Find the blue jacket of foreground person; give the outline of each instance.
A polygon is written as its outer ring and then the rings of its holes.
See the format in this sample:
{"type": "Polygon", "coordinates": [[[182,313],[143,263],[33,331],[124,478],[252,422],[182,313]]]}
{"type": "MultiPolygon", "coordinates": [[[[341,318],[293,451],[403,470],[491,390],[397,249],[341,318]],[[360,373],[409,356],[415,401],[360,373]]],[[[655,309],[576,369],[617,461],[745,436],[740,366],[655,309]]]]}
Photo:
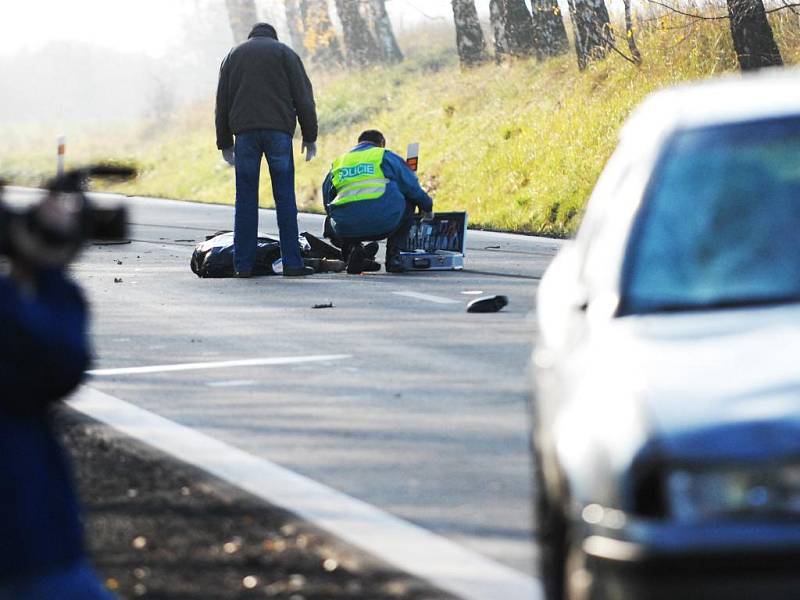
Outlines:
{"type": "MultiPolygon", "coordinates": [[[[78,385],[90,361],[87,339],[87,312],[84,300],[78,288],[68,280],[60,270],[41,270],[35,276],[35,293],[21,290],[12,279],[0,275],[0,597],[20,581],[60,571],[85,560],[78,506],[65,454],[56,439],[49,420],[49,408],[78,385]]],[[[68,593],[60,598],[73,598],[68,593]]]]}
{"type": "MultiPolygon", "coordinates": [[[[327,176],[323,183],[322,190],[325,209],[331,220],[331,225],[337,236],[345,238],[367,238],[389,234],[398,228],[407,214],[408,208],[418,207],[424,212],[431,212],[433,205],[432,199],[422,188],[415,173],[410,169],[403,158],[387,149],[383,155],[380,166],[387,181],[384,193],[378,198],[336,205],[334,201],[338,194],[333,182],[333,169],[327,176]]],[[[367,151],[378,146],[371,142],[361,142],[350,151],[350,153],[367,151]]]]}

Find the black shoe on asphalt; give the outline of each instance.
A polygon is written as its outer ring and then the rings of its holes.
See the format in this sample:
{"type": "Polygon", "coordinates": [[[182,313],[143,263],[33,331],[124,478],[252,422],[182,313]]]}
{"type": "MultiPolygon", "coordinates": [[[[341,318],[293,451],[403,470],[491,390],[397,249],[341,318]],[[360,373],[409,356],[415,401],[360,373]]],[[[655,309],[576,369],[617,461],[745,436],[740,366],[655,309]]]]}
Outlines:
{"type": "Polygon", "coordinates": [[[381,270],[381,265],[380,263],[370,259],[365,259],[362,264],[362,268],[363,272],[376,272],[381,270]]]}
{"type": "Polygon", "coordinates": [[[405,269],[401,261],[399,259],[395,260],[386,260],[385,266],[386,272],[391,273],[404,273],[405,269]]]}
{"type": "Polygon", "coordinates": [[[373,241],[368,243],[363,247],[365,259],[373,260],[376,255],[379,249],[379,245],[377,241],[373,241]]]}
{"type": "Polygon", "coordinates": [[[387,242],[385,268],[387,273],[403,273],[405,270],[400,254],[401,250],[396,246],[390,245],[387,242]]]}
{"type": "Polygon", "coordinates": [[[251,278],[252,276],[252,271],[236,271],[234,274],[234,278],[251,278]]]}
{"type": "Polygon", "coordinates": [[[353,246],[348,257],[346,270],[348,274],[359,274],[363,272],[364,268],[364,259],[365,259],[363,246],[360,243],[353,246]]]}
{"type": "Polygon", "coordinates": [[[314,274],[314,268],[309,266],[304,266],[300,267],[284,267],[282,275],[285,277],[302,277],[314,274]]]}

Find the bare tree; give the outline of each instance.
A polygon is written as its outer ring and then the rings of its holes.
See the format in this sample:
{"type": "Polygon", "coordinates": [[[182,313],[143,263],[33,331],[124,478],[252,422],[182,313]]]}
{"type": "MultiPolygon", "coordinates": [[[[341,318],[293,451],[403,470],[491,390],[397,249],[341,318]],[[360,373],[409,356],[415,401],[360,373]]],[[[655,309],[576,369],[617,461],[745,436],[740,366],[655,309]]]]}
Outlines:
{"type": "Polygon", "coordinates": [[[342,24],[344,45],[346,49],[346,62],[349,67],[362,67],[377,64],[380,60],[380,53],[377,43],[360,11],[360,0],[336,0],[336,6],[339,18],[342,24]]]}
{"type": "Polygon", "coordinates": [[[625,30],[626,38],[633,62],[638,65],[641,64],[642,60],[641,54],[636,45],[631,10],[630,0],[623,0],[624,5],[625,25],[625,30]]]}
{"type": "Polygon", "coordinates": [[[579,69],[584,69],[590,61],[605,57],[611,47],[612,42],[610,21],[608,12],[603,0],[568,0],[569,9],[573,24],[576,53],[579,69]]]}
{"type": "Polygon", "coordinates": [[[561,55],[569,51],[569,45],[566,31],[561,12],[557,0],[531,0],[532,6],[533,35],[536,54],[539,59],[561,55]]]}
{"type": "Polygon", "coordinates": [[[502,61],[504,57],[510,54],[509,43],[506,28],[506,20],[502,0],[490,0],[489,7],[490,24],[492,31],[494,43],[494,53],[496,62],[502,61]]]}
{"type": "Polygon", "coordinates": [[[730,25],[734,46],[740,66],[743,71],[757,69],[769,66],[781,66],[783,62],[779,49],[774,39],[773,32],[767,18],[766,13],[762,0],[727,0],[730,25]]]}
{"type": "Polygon", "coordinates": [[[313,64],[324,67],[331,67],[340,65],[344,62],[338,38],[333,27],[326,0],[300,0],[300,10],[303,22],[304,38],[304,45],[313,64]]]}
{"type": "Polygon", "coordinates": [[[528,10],[524,0],[501,0],[505,10],[503,11],[506,21],[506,30],[511,54],[517,57],[529,57],[534,55],[533,24],[531,14],[528,10]]]}
{"type": "Polygon", "coordinates": [[[298,0],[284,0],[284,4],[285,14],[290,41],[290,45],[301,58],[305,58],[307,54],[304,44],[304,30],[302,17],[298,0]]]}
{"type": "Polygon", "coordinates": [[[403,55],[397,43],[389,16],[386,9],[385,0],[367,0],[367,6],[374,36],[378,46],[382,62],[389,64],[397,63],[403,61],[403,55]]]}
{"type": "Polygon", "coordinates": [[[456,41],[459,58],[462,67],[474,66],[486,60],[486,48],[483,33],[479,22],[474,0],[451,0],[456,31],[456,41]]]}
{"type": "Polygon", "coordinates": [[[246,40],[252,28],[258,21],[256,9],[254,0],[226,0],[226,5],[234,40],[237,44],[246,40]]]}

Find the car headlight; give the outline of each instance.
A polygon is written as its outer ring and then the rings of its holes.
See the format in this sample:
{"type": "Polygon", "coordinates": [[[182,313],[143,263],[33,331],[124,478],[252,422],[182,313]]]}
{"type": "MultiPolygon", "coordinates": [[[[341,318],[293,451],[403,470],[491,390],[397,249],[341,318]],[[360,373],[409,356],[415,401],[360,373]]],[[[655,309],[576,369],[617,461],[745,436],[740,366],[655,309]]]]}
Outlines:
{"type": "Polygon", "coordinates": [[[680,521],[694,521],[722,519],[739,516],[783,515],[797,517],[800,513],[800,464],[783,465],[777,464],[754,467],[734,467],[697,470],[683,469],[672,471],[667,478],[667,495],[671,516],[680,521]]]}

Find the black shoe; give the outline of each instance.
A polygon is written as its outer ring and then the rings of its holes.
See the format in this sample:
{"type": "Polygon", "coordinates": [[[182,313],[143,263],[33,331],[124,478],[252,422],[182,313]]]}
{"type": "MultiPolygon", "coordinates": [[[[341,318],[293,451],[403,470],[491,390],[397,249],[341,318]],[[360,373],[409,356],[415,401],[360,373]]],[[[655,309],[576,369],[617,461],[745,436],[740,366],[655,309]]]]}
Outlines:
{"type": "Polygon", "coordinates": [[[368,243],[363,247],[365,258],[372,260],[376,255],[379,249],[379,245],[377,241],[373,241],[368,243]]]}
{"type": "Polygon", "coordinates": [[[401,273],[405,272],[403,262],[400,256],[400,252],[399,248],[387,246],[385,268],[387,273],[401,273]]]}
{"type": "Polygon", "coordinates": [[[252,276],[252,271],[236,271],[233,277],[236,278],[251,278],[252,276]]]}
{"type": "Polygon", "coordinates": [[[363,272],[375,272],[380,271],[381,267],[380,263],[370,259],[363,260],[362,267],[363,272]]]}
{"type": "Polygon", "coordinates": [[[391,273],[404,273],[405,269],[401,261],[397,260],[398,261],[386,260],[385,266],[386,272],[391,273]]]}
{"type": "Polygon", "coordinates": [[[348,257],[346,270],[348,274],[359,274],[363,272],[364,260],[365,258],[364,253],[364,249],[360,243],[353,246],[348,257]]]}
{"type": "Polygon", "coordinates": [[[284,267],[282,275],[285,277],[302,277],[314,274],[314,268],[309,266],[304,266],[300,267],[284,267]]]}

